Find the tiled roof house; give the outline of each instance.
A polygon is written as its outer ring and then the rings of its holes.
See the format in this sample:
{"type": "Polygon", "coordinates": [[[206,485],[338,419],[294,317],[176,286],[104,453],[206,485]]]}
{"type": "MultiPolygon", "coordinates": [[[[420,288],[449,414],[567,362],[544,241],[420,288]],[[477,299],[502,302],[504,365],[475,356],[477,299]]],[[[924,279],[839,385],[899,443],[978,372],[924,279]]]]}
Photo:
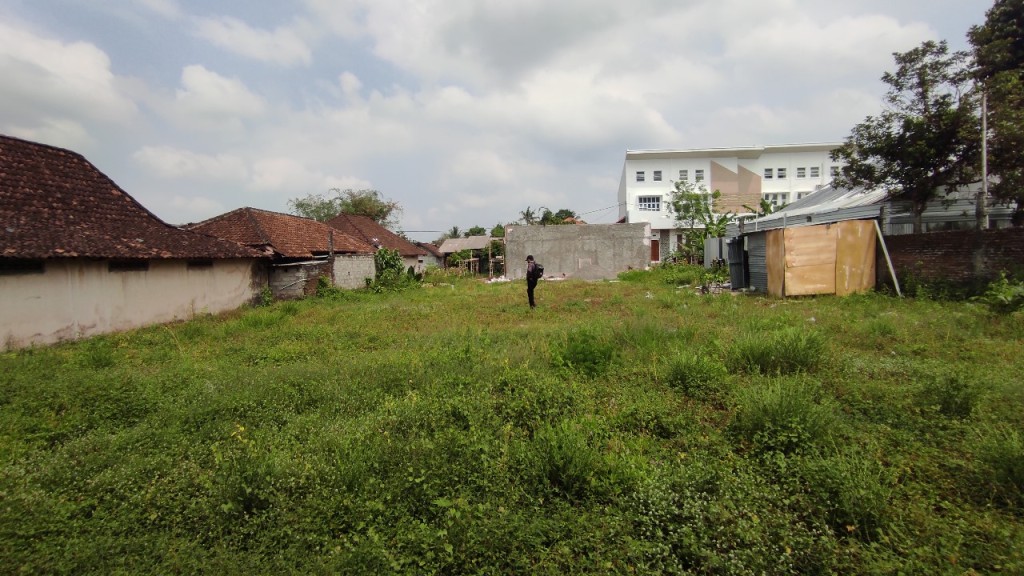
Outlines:
{"type": "Polygon", "coordinates": [[[314,293],[321,277],[330,278],[333,285],[346,288],[358,288],[365,285],[365,279],[375,277],[374,246],[321,222],[302,217],[246,207],[241,208],[188,227],[192,230],[238,243],[260,251],[274,258],[269,274],[269,285],[276,298],[295,298],[314,293]],[[334,258],[330,259],[333,245],[334,258]]]}
{"type": "Polygon", "coordinates": [[[238,209],[187,227],[191,230],[228,240],[284,258],[312,258],[330,253],[331,236],[335,253],[371,254],[375,251],[374,247],[326,224],[307,218],[247,207],[238,209]]]}
{"type": "Polygon", "coordinates": [[[159,219],[77,152],[0,135],[0,294],[0,349],[70,339],[188,317],[200,312],[214,313],[232,309],[250,301],[259,288],[259,253],[240,245],[177,228],[159,219]]]}
{"type": "Polygon", "coordinates": [[[425,257],[429,254],[427,251],[386,228],[371,218],[363,215],[341,214],[327,221],[327,224],[353,237],[368,243],[376,247],[383,247],[393,250],[397,250],[402,257],[406,266],[411,266],[418,272],[422,272],[425,257]]]}

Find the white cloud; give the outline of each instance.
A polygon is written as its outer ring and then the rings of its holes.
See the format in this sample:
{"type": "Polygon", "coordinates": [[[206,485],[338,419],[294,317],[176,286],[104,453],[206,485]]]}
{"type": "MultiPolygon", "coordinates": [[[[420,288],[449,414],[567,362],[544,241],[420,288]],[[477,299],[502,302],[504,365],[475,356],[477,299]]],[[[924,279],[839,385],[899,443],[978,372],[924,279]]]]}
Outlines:
{"type": "Polygon", "coordinates": [[[244,181],[248,176],[248,170],[243,159],[237,156],[228,154],[205,155],[185,150],[163,146],[144,146],[133,155],[136,160],[162,178],[180,178],[199,179],[211,181],[244,181]]]}
{"type": "Polygon", "coordinates": [[[6,126],[17,125],[31,127],[33,118],[42,118],[51,126],[77,124],[93,121],[126,124],[137,114],[136,105],[123,91],[119,80],[112,71],[109,56],[94,45],[86,42],[66,42],[38,35],[28,30],[0,23],[0,101],[4,102],[0,115],[0,122],[6,126]]]}
{"type": "Polygon", "coordinates": [[[200,65],[191,65],[184,68],[181,75],[181,87],[176,92],[173,114],[192,128],[206,130],[237,129],[242,126],[243,120],[257,118],[265,113],[267,105],[262,97],[250,91],[241,80],[222,76],[200,65]]]}
{"type": "Polygon", "coordinates": [[[176,0],[138,0],[142,6],[165,18],[173,20],[178,19],[182,14],[181,9],[176,0]]]}
{"type": "Polygon", "coordinates": [[[228,51],[245,57],[283,66],[289,66],[297,64],[309,65],[312,58],[311,51],[302,34],[310,32],[309,26],[301,23],[288,27],[279,27],[271,31],[252,28],[244,22],[235,18],[223,16],[216,18],[204,18],[197,21],[197,34],[213,44],[228,51]]]}

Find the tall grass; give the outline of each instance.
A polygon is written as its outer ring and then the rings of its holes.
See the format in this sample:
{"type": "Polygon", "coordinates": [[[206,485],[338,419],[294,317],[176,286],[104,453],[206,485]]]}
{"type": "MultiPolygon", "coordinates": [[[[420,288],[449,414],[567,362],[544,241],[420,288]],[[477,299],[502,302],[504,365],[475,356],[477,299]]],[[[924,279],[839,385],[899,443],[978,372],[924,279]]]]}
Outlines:
{"type": "Polygon", "coordinates": [[[73,343],[0,354],[0,573],[396,573],[493,574],[693,573],[726,574],[1014,573],[1024,571],[1024,529],[1019,522],[1021,391],[1013,376],[1024,371],[1019,328],[977,305],[868,296],[780,300],[678,289],[681,270],[631,273],[616,283],[550,282],[538,286],[539,309],[528,309],[522,283],[492,284],[456,277],[399,292],[341,292],[73,343]]]}

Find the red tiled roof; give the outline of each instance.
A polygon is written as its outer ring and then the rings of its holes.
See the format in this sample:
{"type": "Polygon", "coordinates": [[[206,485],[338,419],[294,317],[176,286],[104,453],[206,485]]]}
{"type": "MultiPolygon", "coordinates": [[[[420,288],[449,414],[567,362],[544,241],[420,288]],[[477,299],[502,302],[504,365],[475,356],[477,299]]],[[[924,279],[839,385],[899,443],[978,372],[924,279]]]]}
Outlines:
{"type": "Polygon", "coordinates": [[[414,257],[425,256],[427,252],[411,242],[392,232],[369,217],[361,215],[341,214],[326,222],[327,224],[351,236],[376,246],[382,246],[393,250],[397,250],[402,257],[414,257]]]}
{"type": "Polygon", "coordinates": [[[0,135],[0,257],[35,259],[65,257],[85,257],[111,259],[252,258],[260,255],[241,246],[180,229],[165,223],[146,209],[82,156],[72,151],[0,135]]]}
{"type": "Polygon", "coordinates": [[[197,224],[190,225],[188,229],[259,249],[269,248],[281,256],[289,258],[310,258],[317,254],[329,254],[329,238],[333,233],[334,251],[340,253],[371,253],[375,251],[372,246],[323,223],[307,218],[246,207],[232,211],[197,224]]]}
{"type": "Polygon", "coordinates": [[[417,243],[418,246],[438,258],[443,258],[444,254],[440,251],[439,247],[431,243],[424,243],[420,242],[422,243],[417,243]]]}

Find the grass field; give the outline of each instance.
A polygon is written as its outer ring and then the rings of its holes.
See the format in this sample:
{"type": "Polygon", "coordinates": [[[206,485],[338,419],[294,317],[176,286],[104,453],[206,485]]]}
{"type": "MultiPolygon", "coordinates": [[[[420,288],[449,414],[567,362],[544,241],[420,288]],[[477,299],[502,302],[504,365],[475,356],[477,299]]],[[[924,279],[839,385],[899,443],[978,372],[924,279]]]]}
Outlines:
{"type": "Polygon", "coordinates": [[[1024,574],[1024,316],[992,313],[981,305],[873,295],[777,300],[741,295],[699,295],[676,286],[672,274],[632,272],[617,283],[541,282],[536,311],[527,309],[524,283],[495,284],[462,279],[397,293],[345,293],[50,347],[0,354],[0,573],[132,574],[188,573],[643,574],[960,574],[1024,574]]]}

